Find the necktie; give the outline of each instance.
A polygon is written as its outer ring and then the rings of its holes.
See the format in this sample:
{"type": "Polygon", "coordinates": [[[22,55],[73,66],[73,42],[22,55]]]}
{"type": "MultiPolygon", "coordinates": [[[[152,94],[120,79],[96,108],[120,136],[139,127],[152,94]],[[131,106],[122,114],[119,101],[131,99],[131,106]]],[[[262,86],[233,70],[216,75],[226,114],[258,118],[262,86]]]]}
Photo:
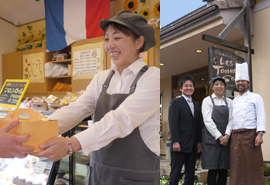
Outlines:
{"type": "Polygon", "coordinates": [[[192,113],[192,114],[194,118],[194,106],[193,102],[189,99],[188,98],[188,103],[192,113]]]}

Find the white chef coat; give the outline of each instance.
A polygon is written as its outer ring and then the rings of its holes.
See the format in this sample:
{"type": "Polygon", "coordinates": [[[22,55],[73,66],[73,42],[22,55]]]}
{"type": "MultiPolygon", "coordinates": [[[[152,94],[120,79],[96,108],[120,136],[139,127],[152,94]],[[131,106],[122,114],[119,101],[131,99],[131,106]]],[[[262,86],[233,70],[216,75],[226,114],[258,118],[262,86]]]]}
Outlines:
{"type": "MultiPolygon", "coordinates": [[[[142,139],[151,151],[158,155],[160,154],[160,137],[159,133],[160,127],[160,70],[155,67],[150,67],[140,78],[137,83],[136,89],[134,93],[127,97],[125,101],[115,110],[109,112],[99,121],[94,123],[87,129],[75,135],[82,147],[82,150],[87,156],[90,151],[95,151],[107,145],[115,139],[118,138],[122,138],[128,135],[137,127],[139,128],[142,139]]],[[[128,94],[130,90],[130,86],[140,70],[145,64],[142,58],[141,57],[121,72],[121,76],[116,66],[108,70],[102,71],[100,73],[96,74],[86,90],[77,101],[69,105],[58,110],[50,116],[50,120],[58,120],[58,124],[59,134],[63,133],[71,129],[85,118],[94,113],[96,104],[102,89],[102,86],[112,70],[116,70],[111,80],[107,92],[109,94],[123,93],[128,94]]]]}
{"type": "MultiPolygon", "coordinates": [[[[211,135],[217,140],[222,135],[217,128],[217,127],[212,118],[213,106],[213,104],[210,97],[209,96],[203,99],[202,106],[201,111],[202,109],[202,114],[204,122],[204,124],[211,135]]],[[[230,125],[232,124],[229,124],[232,120],[231,112],[232,100],[228,98],[226,98],[229,110],[229,119],[228,117],[229,122],[226,128],[225,134],[231,135],[231,130],[230,125]]],[[[215,105],[219,106],[222,105],[226,105],[225,101],[225,97],[223,96],[219,99],[214,93],[211,95],[215,104],[215,105]]]]}
{"type": "Polygon", "coordinates": [[[232,113],[233,120],[232,122],[232,126],[231,126],[233,130],[246,129],[257,129],[257,133],[259,131],[263,131],[265,132],[266,123],[266,119],[264,107],[264,103],[262,97],[258,94],[248,91],[241,95],[240,94],[233,100],[232,113]]]}

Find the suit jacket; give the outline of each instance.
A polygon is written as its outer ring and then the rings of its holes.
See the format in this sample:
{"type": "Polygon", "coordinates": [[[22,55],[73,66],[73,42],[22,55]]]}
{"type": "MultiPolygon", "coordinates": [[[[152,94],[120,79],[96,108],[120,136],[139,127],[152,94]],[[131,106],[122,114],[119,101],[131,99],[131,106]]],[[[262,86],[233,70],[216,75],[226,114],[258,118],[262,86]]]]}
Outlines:
{"type": "Polygon", "coordinates": [[[194,118],[193,116],[189,106],[187,102],[183,96],[179,97],[181,98],[176,98],[171,100],[169,108],[169,123],[171,135],[171,149],[170,147],[171,152],[175,152],[173,150],[172,144],[177,142],[180,143],[181,151],[181,152],[185,153],[189,153],[191,152],[193,147],[195,148],[195,151],[197,151],[197,144],[202,141],[201,115],[200,107],[199,103],[193,100],[194,108],[194,118]]]}

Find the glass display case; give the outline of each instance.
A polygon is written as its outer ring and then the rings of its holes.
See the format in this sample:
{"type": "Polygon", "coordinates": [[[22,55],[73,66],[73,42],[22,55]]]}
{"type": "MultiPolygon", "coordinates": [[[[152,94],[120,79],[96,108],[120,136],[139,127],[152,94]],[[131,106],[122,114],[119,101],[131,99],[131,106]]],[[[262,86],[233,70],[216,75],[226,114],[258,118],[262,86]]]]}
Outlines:
{"type": "MultiPolygon", "coordinates": [[[[10,159],[6,159],[0,158],[0,185],[84,185],[86,176],[87,170],[85,165],[90,162],[90,155],[86,155],[81,152],[74,152],[72,156],[65,156],[60,161],[54,162],[46,158],[40,158],[30,155],[25,158],[21,159],[16,158],[10,159]]],[[[88,120],[91,120],[91,116],[86,118],[80,123],[72,129],[61,135],[64,137],[71,137],[76,134],[88,128],[88,120]]],[[[46,111],[40,111],[45,117],[49,117],[52,112],[46,111]]],[[[0,111],[0,117],[4,118],[8,111],[0,111]]]]}
{"type": "Polygon", "coordinates": [[[3,185],[42,185],[53,184],[55,180],[55,171],[57,171],[57,164],[54,162],[46,158],[40,158],[30,155],[26,156],[28,157],[22,159],[16,158],[5,158],[7,159],[0,158],[0,184],[3,185]]]}

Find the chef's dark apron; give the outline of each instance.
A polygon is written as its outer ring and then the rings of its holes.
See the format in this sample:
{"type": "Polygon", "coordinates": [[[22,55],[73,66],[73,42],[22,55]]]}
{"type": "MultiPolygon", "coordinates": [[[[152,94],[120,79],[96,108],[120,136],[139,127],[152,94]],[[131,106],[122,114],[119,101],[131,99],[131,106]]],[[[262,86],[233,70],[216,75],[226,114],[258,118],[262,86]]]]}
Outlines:
{"type": "MultiPolygon", "coordinates": [[[[205,126],[202,130],[202,168],[205,169],[229,169],[230,167],[230,140],[225,148],[222,144],[220,144],[219,140],[214,138],[210,133],[205,126]]],[[[225,105],[216,106],[211,96],[210,97],[213,104],[212,119],[216,125],[217,128],[222,135],[225,135],[225,133],[229,118],[229,110],[227,102],[225,97],[225,105]]]]}
{"type": "Polygon", "coordinates": [[[255,129],[244,129],[242,130],[233,130],[231,138],[232,139],[231,144],[231,153],[230,184],[235,185],[233,184],[242,185],[264,185],[264,173],[263,158],[261,146],[255,146],[255,141],[257,134],[255,129]]]}
{"type": "MultiPolygon", "coordinates": [[[[96,151],[91,152],[90,157],[90,164],[87,168],[87,172],[86,185],[158,185],[159,183],[160,162],[159,157],[150,150],[145,144],[140,135],[140,132],[137,126],[127,137],[116,139],[106,146],[96,151]]],[[[107,94],[107,90],[111,79],[114,74],[113,70],[103,85],[101,93],[96,106],[94,117],[94,122],[96,122],[103,118],[105,114],[112,110],[114,110],[130,95],[135,91],[137,81],[147,70],[149,66],[145,65],[140,71],[130,87],[130,92],[127,94],[107,94]]]]}

